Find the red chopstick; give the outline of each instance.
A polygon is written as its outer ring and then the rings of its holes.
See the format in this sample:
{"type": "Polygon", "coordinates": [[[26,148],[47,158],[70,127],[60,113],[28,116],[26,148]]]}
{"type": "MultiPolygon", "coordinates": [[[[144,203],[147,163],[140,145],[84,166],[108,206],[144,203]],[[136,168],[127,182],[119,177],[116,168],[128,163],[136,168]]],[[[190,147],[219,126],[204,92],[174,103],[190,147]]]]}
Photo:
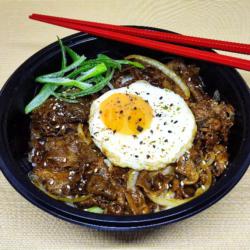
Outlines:
{"type": "Polygon", "coordinates": [[[170,33],[169,32],[165,32],[149,30],[135,28],[131,27],[127,27],[115,25],[88,21],[73,19],[52,16],[39,14],[31,14],[31,18],[35,19],[37,17],[46,18],[47,20],[51,19],[52,20],[65,21],[69,23],[84,25],[108,30],[131,35],[147,38],[153,39],[154,40],[165,41],[173,43],[203,47],[221,50],[233,52],[246,54],[250,54],[250,44],[246,44],[233,42],[224,41],[212,39],[202,38],[170,33]]]}
{"type": "Polygon", "coordinates": [[[68,28],[84,32],[105,38],[118,41],[148,48],[169,53],[186,57],[207,61],[225,65],[242,69],[250,71],[250,61],[248,60],[227,56],[205,51],[200,50],[167,43],[162,42],[144,38],[134,36],[103,29],[92,27],[85,25],[53,19],[47,17],[41,16],[33,15],[29,18],[36,20],[68,28]]]}

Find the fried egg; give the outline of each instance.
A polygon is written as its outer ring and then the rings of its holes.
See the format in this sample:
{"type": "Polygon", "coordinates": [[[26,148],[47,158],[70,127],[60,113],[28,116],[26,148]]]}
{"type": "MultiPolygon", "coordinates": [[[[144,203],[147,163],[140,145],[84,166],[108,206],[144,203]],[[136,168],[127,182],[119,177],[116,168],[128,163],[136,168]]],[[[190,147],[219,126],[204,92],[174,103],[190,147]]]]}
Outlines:
{"type": "Polygon", "coordinates": [[[120,167],[127,167],[136,170],[157,170],[178,160],[192,145],[197,129],[194,116],[192,112],[182,97],[167,89],[163,89],[151,85],[145,81],[138,81],[126,87],[111,90],[105,93],[93,102],[91,106],[89,120],[89,130],[95,144],[109,160],[113,164],[120,167]]]}

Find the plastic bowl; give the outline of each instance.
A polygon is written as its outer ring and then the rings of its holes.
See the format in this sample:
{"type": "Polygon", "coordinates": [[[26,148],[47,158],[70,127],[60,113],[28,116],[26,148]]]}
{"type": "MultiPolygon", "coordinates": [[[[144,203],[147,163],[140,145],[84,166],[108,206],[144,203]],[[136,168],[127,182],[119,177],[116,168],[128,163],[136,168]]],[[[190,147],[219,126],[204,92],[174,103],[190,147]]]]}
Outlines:
{"type": "MultiPolygon", "coordinates": [[[[56,66],[60,65],[61,56],[59,47],[57,43],[53,43],[36,53],[21,65],[12,75],[1,90],[0,101],[0,164],[4,175],[15,189],[23,196],[32,203],[41,209],[57,217],[71,222],[104,230],[125,231],[143,229],[171,223],[178,221],[191,216],[207,208],[220,199],[232,189],[241,178],[249,166],[250,160],[250,131],[249,127],[250,121],[250,94],[247,85],[235,69],[204,62],[186,59],[185,61],[189,63],[194,63],[200,67],[200,73],[205,85],[206,91],[212,96],[215,90],[219,90],[222,100],[232,104],[236,110],[236,115],[235,124],[231,131],[228,148],[230,155],[230,160],[229,165],[225,173],[209,190],[199,197],[183,205],[164,211],[145,215],[135,216],[115,216],[95,214],[79,210],[49,197],[37,189],[30,181],[27,174],[31,168],[31,164],[27,161],[27,157],[29,136],[29,116],[24,114],[24,106],[30,101],[39,85],[33,81],[35,77],[42,74],[58,70],[56,66]]],[[[88,57],[94,57],[99,53],[105,53],[115,58],[121,58],[127,55],[136,53],[149,56],[164,61],[174,58],[174,56],[143,48],[99,38],[94,37],[87,34],[77,33],[63,39],[63,42],[81,54],[83,53],[88,57]]]]}

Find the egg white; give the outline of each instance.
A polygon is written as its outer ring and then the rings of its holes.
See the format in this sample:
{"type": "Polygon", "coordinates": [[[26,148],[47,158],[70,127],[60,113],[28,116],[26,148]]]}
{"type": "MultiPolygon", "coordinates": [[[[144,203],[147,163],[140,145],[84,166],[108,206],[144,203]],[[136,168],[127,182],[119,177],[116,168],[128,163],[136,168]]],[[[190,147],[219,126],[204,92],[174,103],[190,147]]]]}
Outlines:
{"type": "Polygon", "coordinates": [[[169,90],[156,87],[151,85],[145,81],[137,81],[129,86],[108,91],[93,102],[90,110],[89,123],[89,130],[95,144],[114,165],[121,167],[127,167],[136,170],[157,170],[179,159],[187,150],[191,148],[197,129],[194,116],[192,112],[182,97],[169,90]],[[107,98],[116,93],[120,93],[138,95],[145,100],[147,100],[153,111],[153,116],[150,128],[144,130],[136,136],[120,134],[119,132],[113,133],[113,131],[106,127],[100,117],[100,104],[107,98]]]}

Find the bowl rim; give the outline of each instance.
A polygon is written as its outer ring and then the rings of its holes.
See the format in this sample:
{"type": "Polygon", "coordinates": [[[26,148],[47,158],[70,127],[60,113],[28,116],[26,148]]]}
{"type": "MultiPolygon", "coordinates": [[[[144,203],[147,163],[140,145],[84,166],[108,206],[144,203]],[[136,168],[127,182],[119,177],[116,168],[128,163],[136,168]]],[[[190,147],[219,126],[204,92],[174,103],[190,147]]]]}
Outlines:
{"type": "MultiPolygon", "coordinates": [[[[247,156],[243,159],[235,159],[239,161],[237,163],[240,167],[237,173],[230,182],[225,183],[225,185],[221,185],[215,193],[210,189],[201,196],[189,202],[171,209],[155,213],[144,215],[122,216],[102,215],[90,213],[72,208],[61,202],[56,201],[43,194],[41,195],[40,191],[34,193],[29,191],[13,174],[8,167],[11,164],[17,164],[7,152],[3,154],[4,148],[8,143],[6,133],[5,115],[3,111],[6,111],[6,105],[4,110],[0,108],[0,118],[3,119],[0,126],[0,136],[2,139],[0,145],[0,164],[3,174],[10,183],[19,193],[36,206],[49,213],[55,216],[74,223],[107,230],[125,231],[137,229],[142,229],[172,223],[194,215],[211,206],[225,195],[237,184],[248,168],[250,161],[250,154],[247,150],[247,147],[250,148],[250,133],[245,125],[243,133],[245,139],[241,143],[241,147],[244,147],[244,151],[247,156]]],[[[14,81],[17,75],[20,75],[30,65],[39,60],[49,52],[56,50],[57,42],[55,42],[38,51],[19,66],[6,82],[2,88],[0,94],[0,107],[4,98],[10,94],[10,83],[14,81]]],[[[233,86],[238,93],[243,99],[244,107],[250,106],[250,94],[249,89],[244,80],[235,69],[229,68],[224,66],[220,66],[227,72],[228,76],[235,80],[235,82],[241,82],[240,86],[233,86]]],[[[100,39],[85,33],[77,33],[61,39],[67,44],[75,40],[74,45],[93,40],[100,39]]],[[[244,108],[246,119],[250,125],[250,113],[244,108]]],[[[165,30],[141,26],[135,26],[137,27],[156,30],[165,30]]]]}

